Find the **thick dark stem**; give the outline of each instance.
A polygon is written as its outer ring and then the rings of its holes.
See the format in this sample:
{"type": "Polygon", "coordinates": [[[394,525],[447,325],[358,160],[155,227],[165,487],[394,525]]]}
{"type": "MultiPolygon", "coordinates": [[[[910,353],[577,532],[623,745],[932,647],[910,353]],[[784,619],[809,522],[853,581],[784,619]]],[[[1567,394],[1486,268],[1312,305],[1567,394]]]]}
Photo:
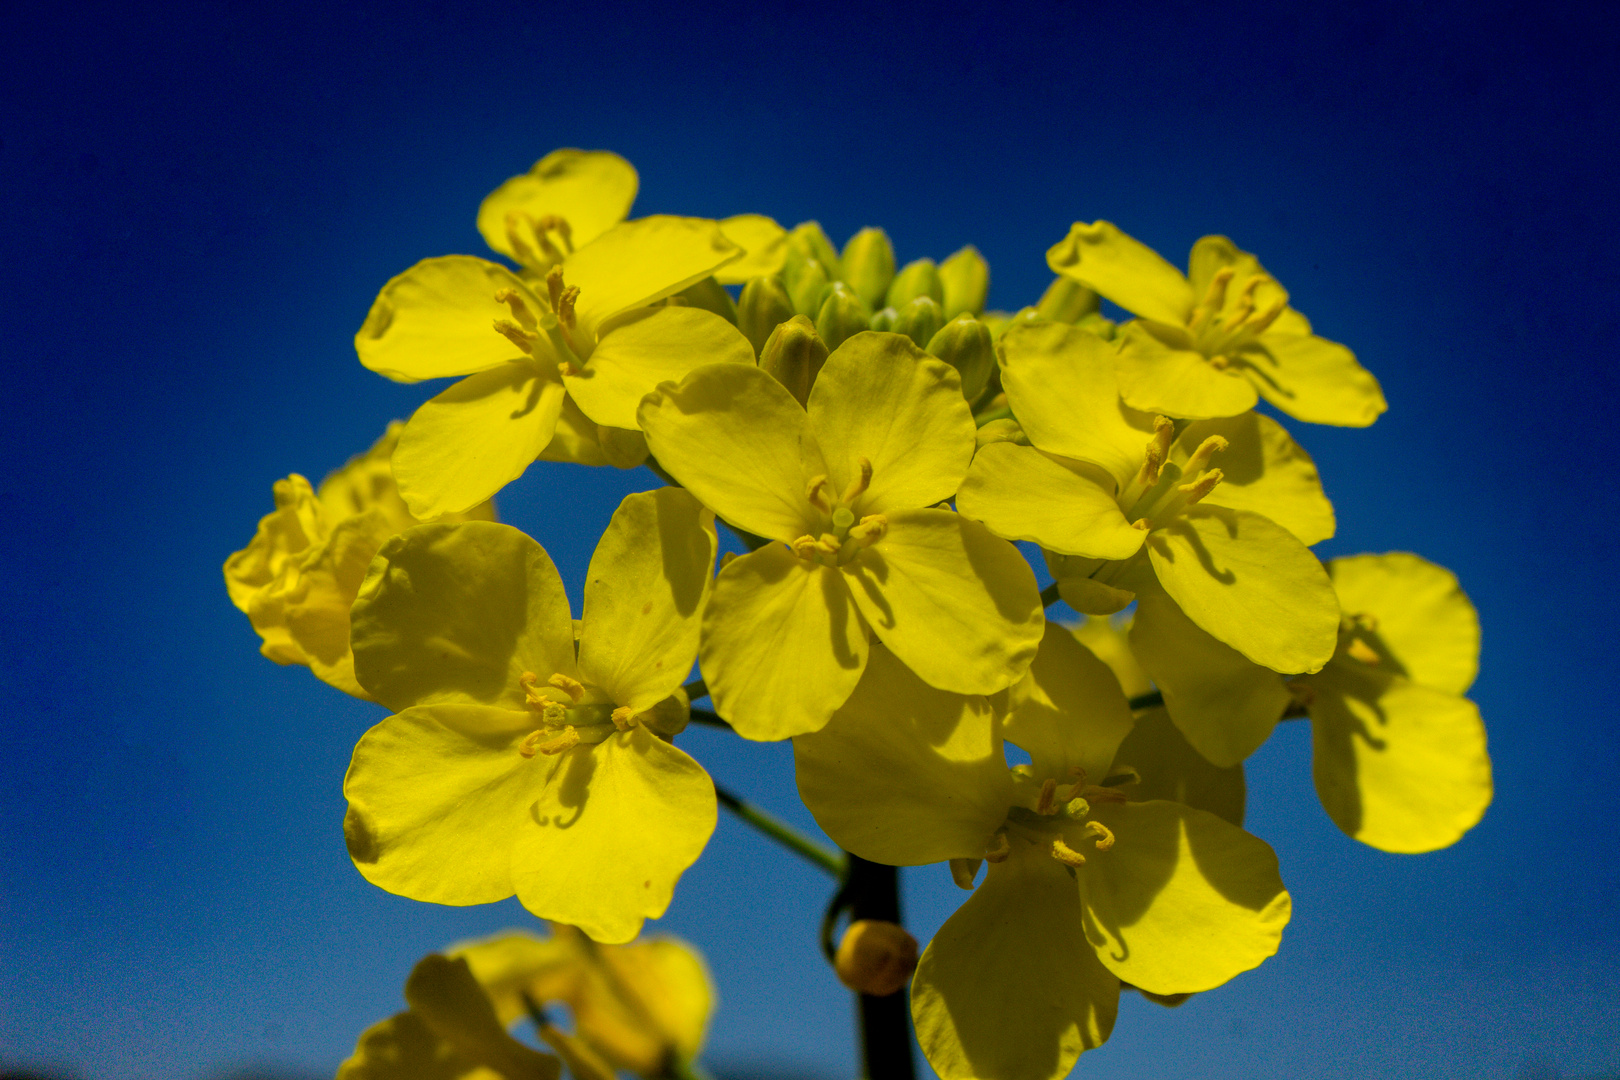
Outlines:
{"type": "MultiPolygon", "coordinates": [[[[867,1080],[910,1080],[914,1077],[907,992],[902,991],[884,997],[859,995],[859,1020],[864,1059],[864,1074],[867,1080]]],[[[843,892],[851,920],[874,919],[901,923],[898,886],[898,870],[894,867],[870,862],[850,854],[847,882],[843,892]]]]}

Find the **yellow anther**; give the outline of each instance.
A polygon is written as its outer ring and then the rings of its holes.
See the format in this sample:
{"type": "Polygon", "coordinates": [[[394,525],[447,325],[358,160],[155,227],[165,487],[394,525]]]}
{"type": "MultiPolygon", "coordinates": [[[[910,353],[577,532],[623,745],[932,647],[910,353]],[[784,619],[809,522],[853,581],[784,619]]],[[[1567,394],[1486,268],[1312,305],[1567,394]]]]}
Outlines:
{"type": "Polygon", "coordinates": [[[827,496],[828,478],[824,475],[818,475],[808,480],[806,494],[807,499],[817,510],[826,515],[832,515],[832,506],[827,496]]]}
{"type": "Polygon", "coordinates": [[[986,850],[984,860],[993,864],[998,864],[1005,861],[1010,855],[1010,844],[1004,832],[998,832],[993,839],[993,845],[986,850]]]}
{"type": "Polygon", "coordinates": [[[843,544],[842,540],[832,533],[822,533],[815,542],[815,548],[817,555],[825,559],[836,559],[840,552],[843,544]]]}
{"type": "Polygon", "coordinates": [[[556,315],[561,326],[566,330],[573,330],[576,325],[576,305],[580,290],[578,286],[570,286],[562,291],[557,301],[556,308],[556,315]]]}
{"type": "Polygon", "coordinates": [[[1144,462],[1138,477],[1138,483],[1142,489],[1150,488],[1158,482],[1163,465],[1167,457],[1174,433],[1174,423],[1164,416],[1154,416],[1154,434],[1150,441],[1146,444],[1144,462]]]}
{"type": "Polygon", "coordinates": [[[571,725],[566,725],[560,731],[543,729],[533,731],[523,740],[518,749],[521,756],[531,758],[537,753],[549,756],[559,754],[580,743],[580,737],[576,729],[571,725]]]}
{"type": "Polygon", "coordinates": [[[1078,766],[1069,768],[1069,774],[1073,781],[1069,789],[1061,798],[1065,800],[1071,800],[1079,796],[1086,786],[1086,770],[1078,766]]]}
{"type": "Polygon", "coordinates": [[[1054,779],[1048,778],[1043,783],[1037,801],[1036,812],[1044,816],[1049,816],[1055,814],[1057,809],[1055,797],[1056,793],[1056,783],[1054,779]]]}
{"type": "Polygon", "coordinates": [[[1380,662],[1379,654],[1360,637],[1351,639],[1346,649],[1347,655],[1365,664],[1376,665],[1380,662]]]}
{"type": "Polygon", "coordinates": [[[558,364],[558,370],[561,375],[567,377],[577,377],[582,374],[582,370],[572,362],[565,359],[558,364]]]}
{"type": "Polygon", "coordinates": [[[578,704],[583,700],[585,691],[582,683],[566,674],[555,673],[547,681],[548,685],[564,692],[571,699],[573,703],[578,704]]]}
{"type": "Polygon", "coordinates": [[[532,235],[532,219],[520,211],[510,211],[506,214],[504,223],[508,242],[516,259],[526,265],[533,265],[539,261],[523,235],[525,226],[529,226],[528,231],[532,235]]]}
{"type": "Polygon", "coordinates": [[[533,354],[533,344],[537,339],[537,335],[529,332],[510,320],[502,318],[493,320],[492,324],[495,331],[505,337],[526,354],[533,354]]]}
{"type": "Polygon", "coordinates": [[[563,270],[561,266],[553,266],[547,274],[546,281],[548,295],[553,311],[557,310],[565,287],[563,279],[563,270]]]}
{"type": "Polygon", "coordinates": [[[533,671],[524,671],[519,678],[519,685],[525,692],[527,705],[534,707],[543,704],[549,700],[541,695],[538,689],[539,683],[539,678],[533,671]]]}
{"type": "Polygon", "coordinates": [[[1224,480],[1224,473],[1219,469],[1211,469],[1195,482],[1178,486],[1178,490],[1186,495],[1182,505],[1191,505],[1196,503],[1206,496],[1224,480]]]}
{"type": "Polygon", "coordinates": [[[817,538],[809,535],[804,535],[793,541],[791,547],[796,557],[809,561],[815,561],[819,550],[817,538]]]}
{"type": "Polygon", "coordinates": [[[1231,267],[1223,267],[1214,274],[1209,284],[1203,301],[1200,306],[1207,311],[1213,313],[1221,311],[1225,305],[1228,287],[1235,275],[1235,269],[1231,267]]]}
{"type": "Polygon", "coordinates": [[[1223,436],[1213,435],[1205,439],[1194,452],[1189,459],[1183,471],[1185,475],[1193,475],[1205,469],[1214,454],[1224,451],[1228,448],[1229,443],[1223,436]]]}
{"type": "Polygon", "coordinates": [[[1072,868],[1082,868],[1086,863],[1085,856],[1071,848],[1060,838],[1057,838],[1052,841],[1050,852],[1052,857],[1061,863],[1072,868]]]}
{"type": "Polygon", "coordinates": [[[518,290],[504,287],[497,290],[494,295],[496,302],[507,305],[513,316],[525,329],[533,331],[537,329],[538,325],[535,315],[531,312],[518,290]]]}
{"type": "Polygon", "coordinates": [[[858,459],[859,471],[858,476],[852,479],[846,488],[840,501],[843,505],[849,505],[869,488],[873,472],[873,468],[870,460],[863,456],[858,459]]]}
{"type": "Polygon", "coordinates": [[[1266,311],[1250,320],[1247,328],[1250,333],[1256,335],[1262,333],[1274,323],[1288,307],[1288,302],[1285,296],[1274,301],[1266,311]]]}
{"type": "Polygon", "coordinates": [[[537,752],[537,744],[548,736],[544,730],[535,730],[528,734],[519,746],[519,754],[525,758],[532,758],[537,752]]]}
{"type": "Polygon", "coordinates": [[[1095,847],[1100,851],[1108,851],[1115,844],[1115,836],[1106,826],[1096,820],[1086,822],[1085,828],[1087,833],[1097,837],[1095,847]]]}
{"type": "Polygon", "coordinates": [[[974,880],[983,859],[954,858],[949,860],[949,866],[953,881],[960,888],[971,891],[974,887],[974,880]]]}
{"type": "Polygon", "coordinates": [[[857,543],[862,548],[870,546],[881,540],[886,534],[889,522],[884,514],[866,515],[849,530],[849,538],[857,543]]]}
{"type": "Polygon", "coordinates": [[[1255,305],[1255,292],[1258,287],[1270,280],[1268,276],[1262,274],[1249,277],[1243,285],[1239,297],[1226,321],[1229,329],[1236,329],[1242,326],[1253,312],[1255,305]]]}
{"type": "Polygon", "coordinates": [[[614,709],[611,715],[611,720],[618,731],[626,731],[639,724],[638,715],[630,708],[626,706],[621,706],[614,709]]]}
{"type": "Polygon", "coordinates": [[[535,222],[535,229],[537,233],[556,232],[558,236],[569,253],[573,251],[571,227],[565,218],[558,215],[544,215],[535,222]]]}

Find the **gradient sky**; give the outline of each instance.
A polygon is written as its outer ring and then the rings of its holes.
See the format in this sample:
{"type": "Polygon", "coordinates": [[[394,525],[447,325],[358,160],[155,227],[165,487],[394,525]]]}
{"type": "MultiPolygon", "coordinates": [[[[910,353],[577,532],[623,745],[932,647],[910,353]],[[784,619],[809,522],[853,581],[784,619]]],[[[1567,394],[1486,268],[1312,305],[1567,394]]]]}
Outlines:
{"type": "MultiPolygon", "coordinates": [[[[559,145],[616,149],[641,170],[637,212],[818,218],[838,242],[868,223],[887,228],[903,260],[977,244],[992,264],[994,307],[1030,303],[1050,279],[1042,254],[1077,219],[1108,218],[1178,262],[1198,235],[1221,231],[1260,256],[1325,336],[1348,343],[1382,382],[1392,407],[1371,430],[1291,427],[1317,459],[1341,526],[1321,554],[1410,549],[1457,570],[1485,625],[1478,700],[1490,731],[1498,797],[1482,824],[1450,851],[1404,858],[1357,846],[1327,822],[1310,787],[1307,725],[1287,723],[1250,763],[1250,829],[1277,847],[1296,910],[1278,958],[1173,1012],[1127,997],[1112,1042],[1081,1061],[1085,1077],[1584,1077],[1620,1072],[1620,741],[1615,724],[1617,212],[1615,30],[1605,22],[1527,4],[1233,5],[821,5],[784,17],[765,4],[352,3],[170,4],[162,15],[71,2],[13,7],[0,48],[0,342],[7,527],[0,547],[0,1066],[111,1080],[212,1077],[251,1067],[279,1076],[329,1076],[363,1027],[401,1007],[400,984],[415,958],[453,940],[531,921],[515,902],[466,910],[418,905],[367,885],[344,854],[340,782],[353,742],[380,712],[261,658],[247,621],[227,602],[218,567],[271,507],[270,483],[294,470],[318,479],[429,395],[362,370],[350,340],[381,283],[424,256],[483,250],[472,216],[485,192],[559,145]]],[[[658,928],[702,947],[721,987],[708,1064],[833,1078],[853,1074],[850,1002],[815,952],[826,881],[726,818],[658,928]]],[[[502,514],[549,548],[577,602],[585,564],[614,504],[653,476],[538,465],[500,497],[502,514]]],[[[682,742],[726,785],[801,823],[787,751],[696,730],[682,742]]],[[[942,866],[904,873],[907,920],[924,940],[961,900],[942,866]]]]}

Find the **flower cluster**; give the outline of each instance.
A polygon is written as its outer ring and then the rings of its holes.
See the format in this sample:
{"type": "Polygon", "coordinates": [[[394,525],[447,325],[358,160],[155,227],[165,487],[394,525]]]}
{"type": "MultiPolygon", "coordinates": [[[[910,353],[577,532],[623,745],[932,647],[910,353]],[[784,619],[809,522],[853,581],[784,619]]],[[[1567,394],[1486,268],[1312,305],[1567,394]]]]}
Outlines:
{"type": "MultiPolygon", "coordinates": [[[[562,927],[548,943],[516,938],[422,961],[405,990],[412,1009],[369,1031],[342,1076],[397,1076],[378,1062],[439,1061],[444,1075],[556,1076],[559,1063],[504,1033],[524,1012],[512,987],[555,968],[619,987],[660,968],[650,959],[608,979],[609,958],[669,907],[680,875],[700,857],[727,797],[676,739],[697,718],[757,741],[793,740],[799,795],[830,838],[858,859],[899,867],[941,863],[970,896],[920,954],[898,927],[864,920],[837,956],[840,978],[871,994],[894,993],[914,964],[909,1000],[920,1046],[941,1077],[1054,1080],[1111,1033],[1122,988],[1174,1005],[1258,965],[1277,950],[1291,907],[1272,848],[1243,829],[1243,763],[1285,718],[1311,723],[1321,806],[1346,834],[1384,851],[1421,852],[1452,844],[1480,818],[1492,796],[1482,723],[1465,694],[1477,670],[1478,618],[1450,573],[1405,552],[1321,561],[1311,550],[1337,527],[1313,461],[1280,419],[1360,428],[1386,408],[1378,384],[1345,346],[1320,338],[1254,256],[1218,235],[1194,243],[1185,274],[1110,223],[1078,224],[1046,253],[1056,279],[1037,303],[1013,313],[985,311],[990,270],[975,248],[899,266],[885,233],[864,228],[839,251],[813,221],[789,230],[762,216],[629,218],[637,174],[611,153],[558,150],[493,192],[477,213],[482,236],[515,266],[463,255],[424,260],[385,285],[355,340],[362,364],[396,381],[460,377],[316,492],[298,475],[276,484],[276,510],[225,567],[231,596],[264,639],[264,653],[391,710],[356,746],[345,784],[347,850],[366,879],[398,895],[449,905],[508,898],[562,927]],[[494,519],[488,500],[537,459],[647,470],[649,490],[626,497],[600,536],[576,618],[542,543],[494,519]],[[1058,599],[1087,618],[1075,627],[1046,618],[1058,599]],[[1048,588],[1016,542],[1040,548],[1048,588]],[[720,523],[744,550],[721,558],[720,523]]],[[[694,1013],[690,964],[628,1011],[576,993],[577,1037],[540,1029],[576,1075],[661,1074],[695,1054],[709,998],[694,1013]]]]}

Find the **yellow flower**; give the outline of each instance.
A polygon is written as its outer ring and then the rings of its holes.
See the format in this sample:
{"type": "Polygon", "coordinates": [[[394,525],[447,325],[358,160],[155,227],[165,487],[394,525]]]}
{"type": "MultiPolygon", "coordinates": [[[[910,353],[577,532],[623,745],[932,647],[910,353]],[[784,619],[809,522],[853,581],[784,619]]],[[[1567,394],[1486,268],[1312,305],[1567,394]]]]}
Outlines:
{"type": "Polygon", "coordinates": [[[1121,610],[1138,590],[1159,585],[1195,624],[1260,665],[1285,673],[1316,671],[1333,655],[1339,611],[1325,572],[1306,546],[1331,535],[1335,523],[1310,459],[1276,424],[1254,415],[1188,425],[1177,438],[1171,421],[1134,411],[1119,400],[1108,343],[1087,331],[1059,323],[1031,322],[1009,327],[1000,343],[1003,385],[1027,443],[989,431],[958,494],[958,508],[1002,537],[1035,541],[1050,552],[1074,558],[1054,570],[1067,601],[1086,614],[1121,610]],[[1231,459],[1233,483],[1217,464],[1231,459]]]}
{"type": "MultiPolygon", "coordinates": [[[[402,425],[395,422],[368,452],[355,457],[313,489],[306,478],[295,473],[272,486],[277,510],[261,519],[254,539],[225,562],[224,575],[229,596],[263,639],[262,654],[278,663],[307,665],[318,678],[356,697],[370,699],[355,679],[349,640],[349,610],[373,556],[386,539],[420,522],[411,516],[395,487],[389,463],[402,425]]],[[[493,520],[495,510],[487,502],[453,518],[493,520]]]]}
{"type": "Polygon", "coordinates": [[[514,894],[535,914],[578,926],[597,940],[622,943],[666,909],[678,877],[699,855],[716,823],[713,784],[698,764],[663,738],[685,726],[686,702],[678,690],[694,659],[716,545],[712,516],[683,491],[672,488],[625,498],[590,562],[577,650],[567,597],[551,560],[536,542],[511,527],[482,523],[418,526],[382,547],[353,609],[353,643],[358,680],[379,701],[396,712],[361,737],[344,783],[349,806],[344,828],[351,855],[364,877],[385,889],[420,900],[459,905],[493,902],[514,894]]]}
{"type": "Polygon", "coordinates": [[[1064,628],[1050,624],[1028,676],[1009,691],[1004,722],[990,700],[933,690],[878,648],[860,686],[822,731],[794,739],[799,791],[819,823],[841,847],[870,860],[905,866],[948,860],[958,883],[970,889],[982,859],[990,863],[986,878],[925,949],[912,985],[912,1010],[920,1045],[941,1077],[1052,1080],[1067,1074],[1079,1053],[1102,1043],[1112,1030],[1121,981],[1156,995],[1175,995],[1211,989],[1274,954],[1290,908],[1270,847],[1213,813],[1166,801],[1125,795],[1138,771],[1115,752],[1132,730],[1131,713],[1113,675],[1064,628]],[[1008,770],[1002,736],[1029,752],[1031,765],[1008,770]]]}
{"type": "Polygon", "coordinates": [[[779,739],[819,728],[852,691],[867,663],[869,638],[874,634],[930,684],[970,694],[1001,690],[1023,674],[1038,644],[1042,617],[1035,577],[1016,549],[981,526],[937,505],[953,496],[972,455],[974,426],[955,371],[896,334],[865,332],[852,336],[828,357],[804,406],[766,372],[744,365],[710,365],[696,369],[679,385],[664,383],[641,405],[640,420],[656,460],[706,505],[737,528],[776,541],[731,562],[721,570],[704,620],[701,665],[718,712],[748,739],[779,739]]]}
{"type": "Polygon", "coordinates": [[[1067,238],[1047,251],[1048,265],[1139,316],[1122,328],[1118,362],[1119,391],[1131,407],[1179,418],[1207,418],[1237,415],[1253,407],[1260,396],[1298,420],[1345,426],[1367,426],[1387,407],[1377,382],[1344,346],[1313,335],[1307,319],[1288,306],[1288,294],[1251,255],[1236,248],[1225,236],[1205,236],[1192,247],[1187,276],[1107,221],[1074,224],[1067,238]]]}
{"type": "Polygon", "coordinates": [[[697,364],[728,361],[753,365],[753,346],[725,319],[695,307],[651,307],[743,255],[712,220],[656,216],[615,225],[556,264],[537,287],[500,265],[466,255],[427,259],[384,285],[355,341],[363,365],[398,381],[467,376],[418,408],[401,437],[394,470],[406,502],[419,516],[458,511],[489,497],[540,457],[590,464],[636,465],[646,454],[633,417],[639,398],[661,380],[680,377],[697,364]]]}

